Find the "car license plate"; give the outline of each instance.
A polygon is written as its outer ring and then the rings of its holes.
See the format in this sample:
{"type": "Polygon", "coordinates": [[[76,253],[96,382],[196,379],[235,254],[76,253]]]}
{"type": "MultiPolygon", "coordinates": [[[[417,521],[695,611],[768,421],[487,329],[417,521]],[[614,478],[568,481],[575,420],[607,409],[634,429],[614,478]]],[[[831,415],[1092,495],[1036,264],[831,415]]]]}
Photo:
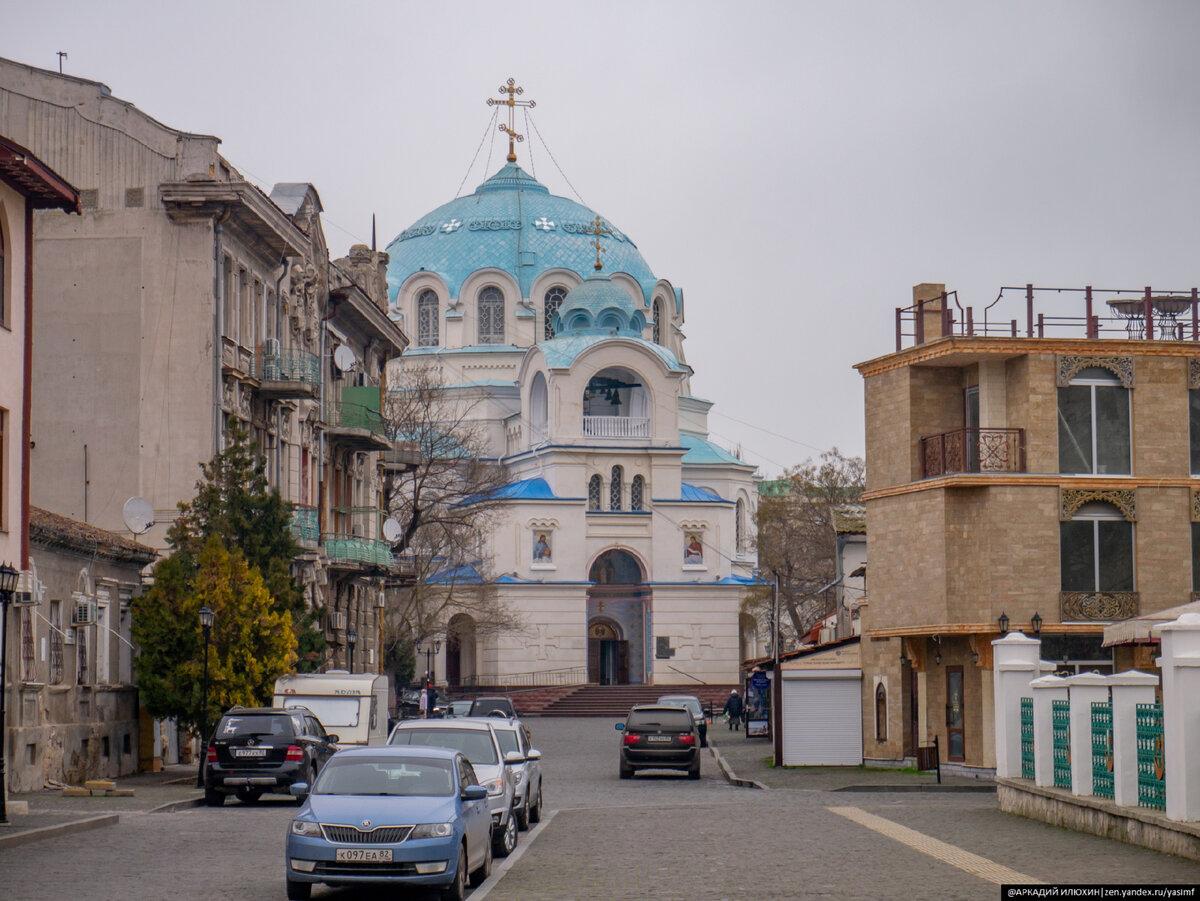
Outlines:
{"type": "Polygon", "coordinates": [[[234,756],[240,758],[262,758],[266,756],[268,748],[256,748],[250,749],[244,748],[234,749],[234,756]]]}
{"type": "Polygon", "coordinates": [[[654,743],[668,743],[672,741],[671,736],[652,735],[647,737],[647,741],[654,743]]]}
{"type": "Polygon", "coordinates": [[[335,850],[335,860],[341,862],[392,862],[392,849],[366,849],[340,848],[335,850]]]}

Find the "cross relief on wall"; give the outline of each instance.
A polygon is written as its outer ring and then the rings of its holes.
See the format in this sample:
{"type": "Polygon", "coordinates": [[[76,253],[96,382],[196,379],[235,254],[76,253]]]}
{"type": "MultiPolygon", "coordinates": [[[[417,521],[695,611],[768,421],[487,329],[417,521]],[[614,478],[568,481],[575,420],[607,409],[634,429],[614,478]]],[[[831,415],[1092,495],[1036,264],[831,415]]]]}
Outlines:
{"type": "Polygon", "coordinates": [[[676,655],[677,659],[687,658],[693,660],[699,660],[704,658],[702,651],[705,648],[711,649],[715,648],[715,640],[710,636],[703,635],[703,627],[699,624],[692,624],[690,628],[690,635],[680,639],[676,649],[676,655]],[[683,654],[686,651],[691,651],[687,655],[683,654]]]}
{"type": "Polygon", "coordinates": [[[536,660],[543,661],[548,659],[547,649],[551,648],[557,650],[560,648],[559,637],[550,637],[548,625],[544,624],[538,624],[536,628],[537,632],[536,638],[529,642],[528,647],[534,649],[534,656],[536,660]]]}

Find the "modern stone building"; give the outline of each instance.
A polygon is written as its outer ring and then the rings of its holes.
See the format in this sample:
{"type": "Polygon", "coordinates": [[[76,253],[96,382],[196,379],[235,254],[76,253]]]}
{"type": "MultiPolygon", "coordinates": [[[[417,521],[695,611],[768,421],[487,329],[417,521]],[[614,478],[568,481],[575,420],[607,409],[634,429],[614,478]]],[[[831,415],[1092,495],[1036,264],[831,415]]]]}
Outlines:
{"type": "Polygon", "coordinates": [[[857,365],[865,380],[869,599],[862,609],[864,690],[864,753],[868,759],[901,760],[938,736],[943,760],[985,770],[994,767],[991,642],[1006,628],[1041,634],[1044,659],[1058,660],[1061,670],[1111,672],[1114,655],[1101,644],[1105,625],[1187,602],[1198,587],[1197,522],[1200,518],[1200,372],[1195,295],[1145,292],[1028,292],[1008,309],[975,310],[964,308],[940,285],[919,285],[912,306],[897,311],[897,351],[857,365]],[[876,717],[881,687],[887,716],[876,717]]]}

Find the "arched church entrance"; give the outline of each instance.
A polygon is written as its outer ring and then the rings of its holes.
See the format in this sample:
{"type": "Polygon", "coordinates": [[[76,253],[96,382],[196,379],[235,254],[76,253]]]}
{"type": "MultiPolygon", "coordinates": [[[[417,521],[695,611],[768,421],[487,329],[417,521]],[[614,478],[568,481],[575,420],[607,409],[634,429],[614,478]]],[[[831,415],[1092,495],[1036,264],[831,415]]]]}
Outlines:
{"type": "Polygon", "coordinates": [[[474,682],[476,671],[475,661],[476,653],[476,636],[475,623],[472,617],[463,612],[452,616],[447,626],[446,667],[446,680],[449,685],[457,686],[474,682]]]}
{"type": "Polygon", "coordinates": [[[590,569],[587,605],[588,627],[588,681],[597,684],[644,684],[650,682],[649,657],[647,643],[650,632],[650,588],[646,585],[642,564],[632,553],[619,549],[612,549],[598,556],[590,569]]]}

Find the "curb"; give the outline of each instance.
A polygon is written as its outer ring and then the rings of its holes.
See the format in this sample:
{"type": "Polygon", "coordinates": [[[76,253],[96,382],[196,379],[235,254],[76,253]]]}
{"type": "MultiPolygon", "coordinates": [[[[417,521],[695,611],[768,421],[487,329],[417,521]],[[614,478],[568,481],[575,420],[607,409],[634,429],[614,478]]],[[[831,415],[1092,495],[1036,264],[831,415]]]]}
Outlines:
{"type": "Polygon", "coordinates": [[[203,804],[203,796],[193,798],[170,802],[165,803],[145,811],[146,814],[167,813],[172,813],[177,811],[199,807],[203,804]]]}
{"type": "Polygon", "coordinates": [[[110,814],[24,831],[8,836],[0,836],[0,849],[10,848],[56,836],[91,830],[115,824],[119,821],[119,814],[110,814]]]}
{"type": "Polygon", "coordinates": [[[736,786],[763,790],[769,790],[767,786],[756,780],[739,778],[714,745],[709,744],[708,748],[712,754],[718,766],[726,780],[736,786]]]}

